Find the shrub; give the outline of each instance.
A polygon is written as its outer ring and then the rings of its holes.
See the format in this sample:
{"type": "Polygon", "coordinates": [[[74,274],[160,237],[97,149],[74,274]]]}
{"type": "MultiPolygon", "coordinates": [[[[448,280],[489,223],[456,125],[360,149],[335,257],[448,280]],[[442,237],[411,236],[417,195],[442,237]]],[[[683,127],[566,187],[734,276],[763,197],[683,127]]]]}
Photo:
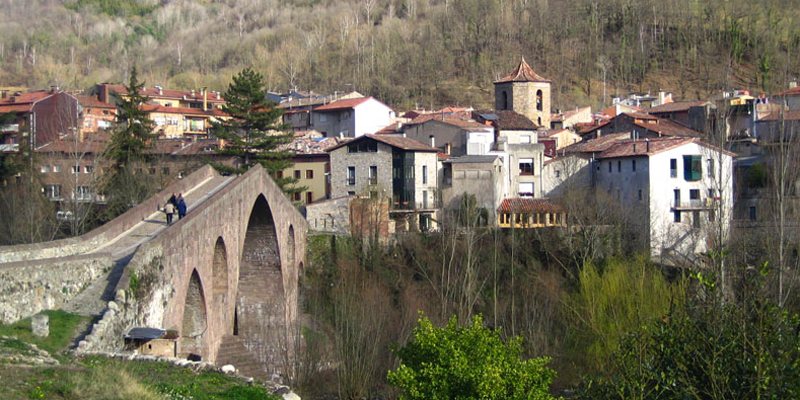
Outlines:
{"type": "Polygon", "coordinates": [[[402,390],[401,399],[423,399],[427,400],[448,399],[552,399],[548,388],[556,373],[545,365],[550,361],[546,357],[522,360],[521,338],[515,337],[504,343],[498,331],[492,331],[484,327],[481,316],[476,316],[468,327],[459,326],[456,317],[452,318],[446,327],[437,328],[425,317],[420,318],[412,340],[396,352],[402,363],[397,369],[388,373],[388,382],[402,390]]]}

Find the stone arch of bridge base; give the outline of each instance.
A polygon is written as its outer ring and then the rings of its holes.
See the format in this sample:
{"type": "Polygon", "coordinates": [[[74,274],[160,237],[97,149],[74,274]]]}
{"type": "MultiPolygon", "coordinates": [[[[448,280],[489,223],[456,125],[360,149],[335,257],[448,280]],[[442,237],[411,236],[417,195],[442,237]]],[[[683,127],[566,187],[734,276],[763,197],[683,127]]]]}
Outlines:
{"type": "Polygon", "coordinates": [[[207,357],[204,341],[208,325],[205,298],[202,282],[196,269],[194,269],[189,280],[188,288],[186,292],[180,337],[180,355],[187,358],[191,355],[197,355],[203,358],[207,357]]]}
{"type": "Polygon", "coordinates": [[[259,195],[252,206],[241,253],[235,311],[236,331],[241,342],[251,355],[269,371],[280,366],[284,347],[285,329],[285,299],[281,266],[280,251],[275,223],[270,206],[263,195],[259,195]]]}

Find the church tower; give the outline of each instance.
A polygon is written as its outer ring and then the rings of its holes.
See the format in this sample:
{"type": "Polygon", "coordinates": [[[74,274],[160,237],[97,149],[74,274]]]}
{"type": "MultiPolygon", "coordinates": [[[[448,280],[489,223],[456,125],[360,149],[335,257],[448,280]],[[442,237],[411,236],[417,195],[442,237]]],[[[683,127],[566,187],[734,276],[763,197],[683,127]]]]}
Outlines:
{"type": "Polygon", "coordinates": [[[550,100],[551,96],[551,81],[546,79],[535,73],[523,58],[517,68],[509,75],[494,82],[495,88],[495,110],[512,110],[527,117],[536,124],[550,130],[551,108],[550,100]]]}

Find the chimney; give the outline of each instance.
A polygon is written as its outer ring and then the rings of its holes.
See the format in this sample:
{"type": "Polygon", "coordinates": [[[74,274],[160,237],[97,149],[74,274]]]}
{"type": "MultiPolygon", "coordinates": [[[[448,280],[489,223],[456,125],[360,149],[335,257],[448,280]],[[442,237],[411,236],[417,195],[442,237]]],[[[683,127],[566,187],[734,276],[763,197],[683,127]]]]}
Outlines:
{"type": "Polygon", "coordinates": [[[157,88],[158,94],[159,95],[163,95],[163,88],[160,86],[155,86],[156,90],[157,88]]]}
{"type": "Polygon", "coordinates": [[[430,146],[433,147],[435,147],[435,136],[433,135],[429,135],[430,142],[430,146]]]}
{"type": "Polygon", "coordinates": [[[191,91],[191,96],[194,97],[195,97],[195,91],[193,88],[191,91]]]}
{"type": "Polygon", "coordinates": [[[645,138],[646,144],[646,150],[648,154],[650,151],[650,142],[649,138],[645,138]]]}
{"type": "Polygon", "coordinates": [[[54,94],[60,90],[59,86],[50,86],[50,93],[53,94],[54,94]]]}
{"type": "Polygon", "coordinates": [[[207,87],[204,87],[200,90],[202,91],[203,99],[203,111],[207,111],[208,109],[207,101],[208,97],[208,94],[207,87]]]}
{"type": "Polygon", "coordinates": [[[792,89],[797,87],[797,80],[796,78],[792,78],[789,83],[789,88],[792,89]]]}

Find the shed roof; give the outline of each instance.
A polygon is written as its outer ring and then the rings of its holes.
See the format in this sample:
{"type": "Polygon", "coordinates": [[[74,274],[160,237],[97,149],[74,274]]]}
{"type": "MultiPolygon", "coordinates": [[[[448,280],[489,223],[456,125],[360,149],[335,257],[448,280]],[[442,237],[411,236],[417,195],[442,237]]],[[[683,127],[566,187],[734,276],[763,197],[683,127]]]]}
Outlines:
{"type": "Polygon", "coordinates": [[[143,340],[149,340],[156,339],[160,338],[166,334],[166,331],[161,329],[144,327],[133,327],[128,333],[125,337],[128,339],[143,340]]]}
{"type": "Polygon", "coordinates": [[[499,213],[523,213],[546,212],[565,212],[566,208],[562,205],[548,198],[506,198],[501,203],[497,210],[499,213]]]}

